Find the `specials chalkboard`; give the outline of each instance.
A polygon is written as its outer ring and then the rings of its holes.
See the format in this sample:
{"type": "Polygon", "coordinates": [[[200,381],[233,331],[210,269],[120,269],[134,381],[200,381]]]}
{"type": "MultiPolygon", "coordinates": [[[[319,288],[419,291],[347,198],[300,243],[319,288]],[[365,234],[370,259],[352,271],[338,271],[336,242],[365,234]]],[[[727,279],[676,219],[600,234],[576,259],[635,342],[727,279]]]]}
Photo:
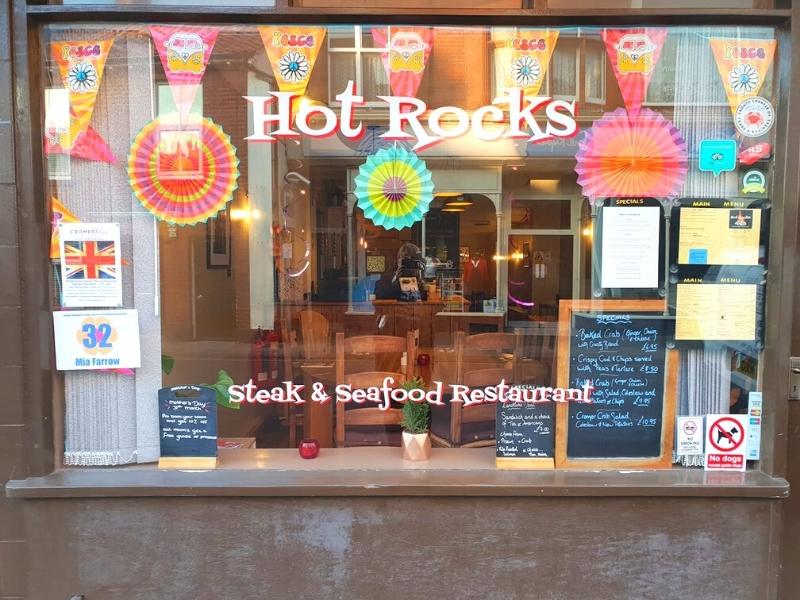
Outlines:
{"type": "Polygon", "coordinates": [[[217,412],[215,392],[208,388],[191,385],[183,385],[169,388],[161,388],[158,393],[159,404],[160,444],[162,461],[166,458],[215,458],[217,454],[217,412]]]}
{"type": "Polygon", "coordinates": [[[554,411],[551,403],[536,404],[530,403],[517,403],[508,402],[497,404],[496,413],[496,458],[552,458],[554,450],[554,411]]]}
{"type": "Polygon", "coordinates": [[[638,461],[652,467],[668,467],[671,463],[672,430],[674,418],[675,376],[667,367],[667,342],[670,337],[671,319],[663,314],[648,311],[647,306],[664,306],[663,302],[651,301],[601,301],[599,305],[633,307],[630,311],[593,310],[586,313],[576,306],[560,325],[568,325],[568,330],[559,332],[559,342],[568,348],[559,347],[559,379],[568,377],[569,387],[592,384],[591,403],[570,403],[560,410],[558,430],[566,437],[556,462],[577,461],[595,461],[595,466],[603,466],[603,460],[614,464],[608,466],[635,465],[638,461]]]}

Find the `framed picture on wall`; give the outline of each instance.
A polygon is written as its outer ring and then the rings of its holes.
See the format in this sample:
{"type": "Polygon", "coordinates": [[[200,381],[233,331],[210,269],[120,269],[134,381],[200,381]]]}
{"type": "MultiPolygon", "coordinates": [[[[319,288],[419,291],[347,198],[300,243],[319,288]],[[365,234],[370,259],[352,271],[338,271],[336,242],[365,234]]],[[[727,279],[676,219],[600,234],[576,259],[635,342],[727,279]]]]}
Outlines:
{"type": "Polygon", "coordinates": [[[206,224],[206,244],[207,268],[229,268],[231,264],[231,235],[229,210],[226,208],[218,213],[216,217],[209,218],[206,224]]]}

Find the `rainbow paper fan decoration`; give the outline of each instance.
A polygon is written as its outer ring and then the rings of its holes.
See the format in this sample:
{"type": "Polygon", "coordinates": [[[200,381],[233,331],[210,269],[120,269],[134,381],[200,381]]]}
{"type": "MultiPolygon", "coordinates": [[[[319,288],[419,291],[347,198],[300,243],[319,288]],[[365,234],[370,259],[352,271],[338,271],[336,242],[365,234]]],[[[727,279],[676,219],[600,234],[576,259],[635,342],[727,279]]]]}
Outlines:
{"type": "Polygon", "coordinates": [[[398,145],[382,149],[367,159],[366,163],[359,168],[359,173],[355,180],[356,188],[357,205],[375,225],[388,229],[403,229],[422,219],[427,212],[433,197],[433,188],[432,175],[425,163],[417,155],[398,145]]]}
{"type": "Polygon", "coordinates": [[[599,199],[613,197],[646,197],[667,198],[676,196],[682,187],[688,169],[687,146],[678,129],[660,114],[645,108],[637,116],[630,116],[621,108],[606,114],[587,130],[576,154],[576,173],[584,194],[593,203],[599,199]]]}
{"type": "Polygon", "coordinates": [[[128,159],[128,172],[130,184],[138,200],[151,214],[164,221],[180,225],[192,225],[206,221],[224,208],[236,188],[239,174],[236,153],[228,135],[210,119],[203,118],[180,124],[176,115],[154,119],[139,132],[131,147],[128,159]]]}

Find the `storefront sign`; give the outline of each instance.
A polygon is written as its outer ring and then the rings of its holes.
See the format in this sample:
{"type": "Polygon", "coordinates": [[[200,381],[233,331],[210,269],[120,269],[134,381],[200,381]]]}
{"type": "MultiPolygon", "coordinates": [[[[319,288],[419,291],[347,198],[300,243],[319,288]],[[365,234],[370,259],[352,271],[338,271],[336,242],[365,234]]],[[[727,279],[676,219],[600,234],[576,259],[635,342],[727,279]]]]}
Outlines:
{"type": "Polygon", "coordinates": [[[737,129],[743,136],[756,138],[764,135],[770,131],[775,121],[775,113],[771,103],[767,100],[761,97],[756,96],[744,100],[738,107],[734,116],[734,122],[737,129]]]}
{"type": "Polygon", "coordinates": [[[737,148],[735,140],[702,140],[699,145],[699,171],[712,172],[715,176],[719,176],[722,172],[733,171],[736,165],[736,152],[737,148]]]}
{"type": "MultiPolygon", "coordinates": [[[[309,401],[322,404],[332,401],[339,403],[374,404],[382,410],[388,410],[393,402],[401,403],[412,402],[444,405],[444,396],[447,391],[451,396],[450,402],[460,402],[465,407],[484,404],[503,403],[527,403],[572,402],[586,404],[592,403],[593,384],[588,381],[576,388],[516,386],[501,380],[497,385],[476,388],[455,384],[446,385],[439,381],[432,381],[428,389],[403,389],[392,377],[386,377],[382,386],[355,389],[347,384],[339,384],[332,391],[320,382],[313,383],[309,401]]],[[[230,386],[228,390],[233,403],[284,404],[302,404],[306,403],[305,386],[286,381],[272,389],[261,389],[250,380],[247,384],[230,386]]]]}
{"type": "Polygon", "coordinates": [[[212,389],[191,385],[183,385],[169,388],[163,388],[158,391],[160,435],[160,456],[159,467],[164,468],[199,467],[210,468],[215,467],[217,452],[217,411],[215,393],[212,389]]]}
{"type": "Polygon", "coordinates": [[[61,311],[53,313],[56,360],[56,369],[61,370],[95,370],[140,368],[140,348],[138,314],[137,310],[113,310],[111,311],[61,311]]]}
{"type": "Polygon", "coordinates": [[[122,305],[122,292],[120,260],[120,227],[118,223],[65,223],[59,225],[62,286],[62,295],[61,304],[65,307],[114,307],[122,305]]]}
{"type": "MultiPolygon", "coordinates": [[[[540,142],[556,138],[568,138],[577,134],[576,103],[544,97],[525,97],[521,89],[515,87],[491,104],[473,110],[471,116],[464,109],[453,106],[440,107],[429,111],[424,101],[408,96],[378,96],[386,104],[389,112],[389,128],[380,137],[384,139],[415,142],[413,149],[418,151],[447,139],[460,137],[470,132],[481,141],[493,141],[505,138],[524,138],[531,142],[540,142]]],[[[350,81],[344,91],[335,97],[341,105],[340,118],[329,106],[304,104],[295,112],[294,100],[299,96],[293,92],[269,92],[269,96],[244,96],[252,108],[253,133],[245,139],[251,142],[274,142],[277,138],[324,137],[336,134],[351,139],[359,139],[366,131],[362,122],[354,123],[354,107],[364,104],[364,97],[356,95],[355,83],[350,81]],[[312,125],[312,116],[317,116],[321,122],[312,125]],[[270,112],[271,105],[277,101],[274,114],[270,112]]]]}
{"type": "Polygon", "coordinates": [[[756,169],[753,169],[746,172],[742,177],[742,184],[741,191],[743,195],[746,195],[762,197],[766,195],[766,178],[763,172],[756,169]]]}
{"type": "Polygon", "coordinates": [[[761,425],[763,396],[762,392],[758,392],[750,391],[748,401],[748,417],[747,456],[747,460],[760,460],[761,430],[761,425]]]}
{"type": "Polygon", "coordinates": [[[702,417],[682,417],[677,417],[676,438],[676,446],[675,451],[678,456],[703,455],[703,434],[704,430],[702,417]]]}
{"type": "Polygon", "coordinates": [[[739,160],[740,164],[748,166],[754,164],[760,160],[769,158],[771,154],[771,144],[764,142],[762,142],[744,149],[739,154],[739,160]]]}
{"type": "Polygon", "coordinates": [[[746,469],[746,459],[747,416],[741,415],[726,415],[712,414],[706,416],[705,441],[705,470],[742,471],[746,469]]]}

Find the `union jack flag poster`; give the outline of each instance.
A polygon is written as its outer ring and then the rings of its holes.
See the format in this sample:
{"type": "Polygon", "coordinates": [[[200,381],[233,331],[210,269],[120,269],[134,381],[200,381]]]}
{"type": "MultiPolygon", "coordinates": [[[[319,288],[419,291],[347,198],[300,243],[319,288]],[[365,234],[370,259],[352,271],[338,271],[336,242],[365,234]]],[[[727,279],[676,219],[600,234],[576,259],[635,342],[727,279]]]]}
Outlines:
{"type": "Polygon", "coordinates": [[[82,307],[116,307],[122,305],[120,225],[116,223],[62,223],[58,225],[60,242],[61,268],[61,303],[63,307],[75,308],[82,307]]]}
{"type": "Polygon", "coordinates": [[[66,266],[66,279],[112,279],[117,277],[116,256],[116,245],[114,241],[65,241],[64,245],[66,266]]]}

